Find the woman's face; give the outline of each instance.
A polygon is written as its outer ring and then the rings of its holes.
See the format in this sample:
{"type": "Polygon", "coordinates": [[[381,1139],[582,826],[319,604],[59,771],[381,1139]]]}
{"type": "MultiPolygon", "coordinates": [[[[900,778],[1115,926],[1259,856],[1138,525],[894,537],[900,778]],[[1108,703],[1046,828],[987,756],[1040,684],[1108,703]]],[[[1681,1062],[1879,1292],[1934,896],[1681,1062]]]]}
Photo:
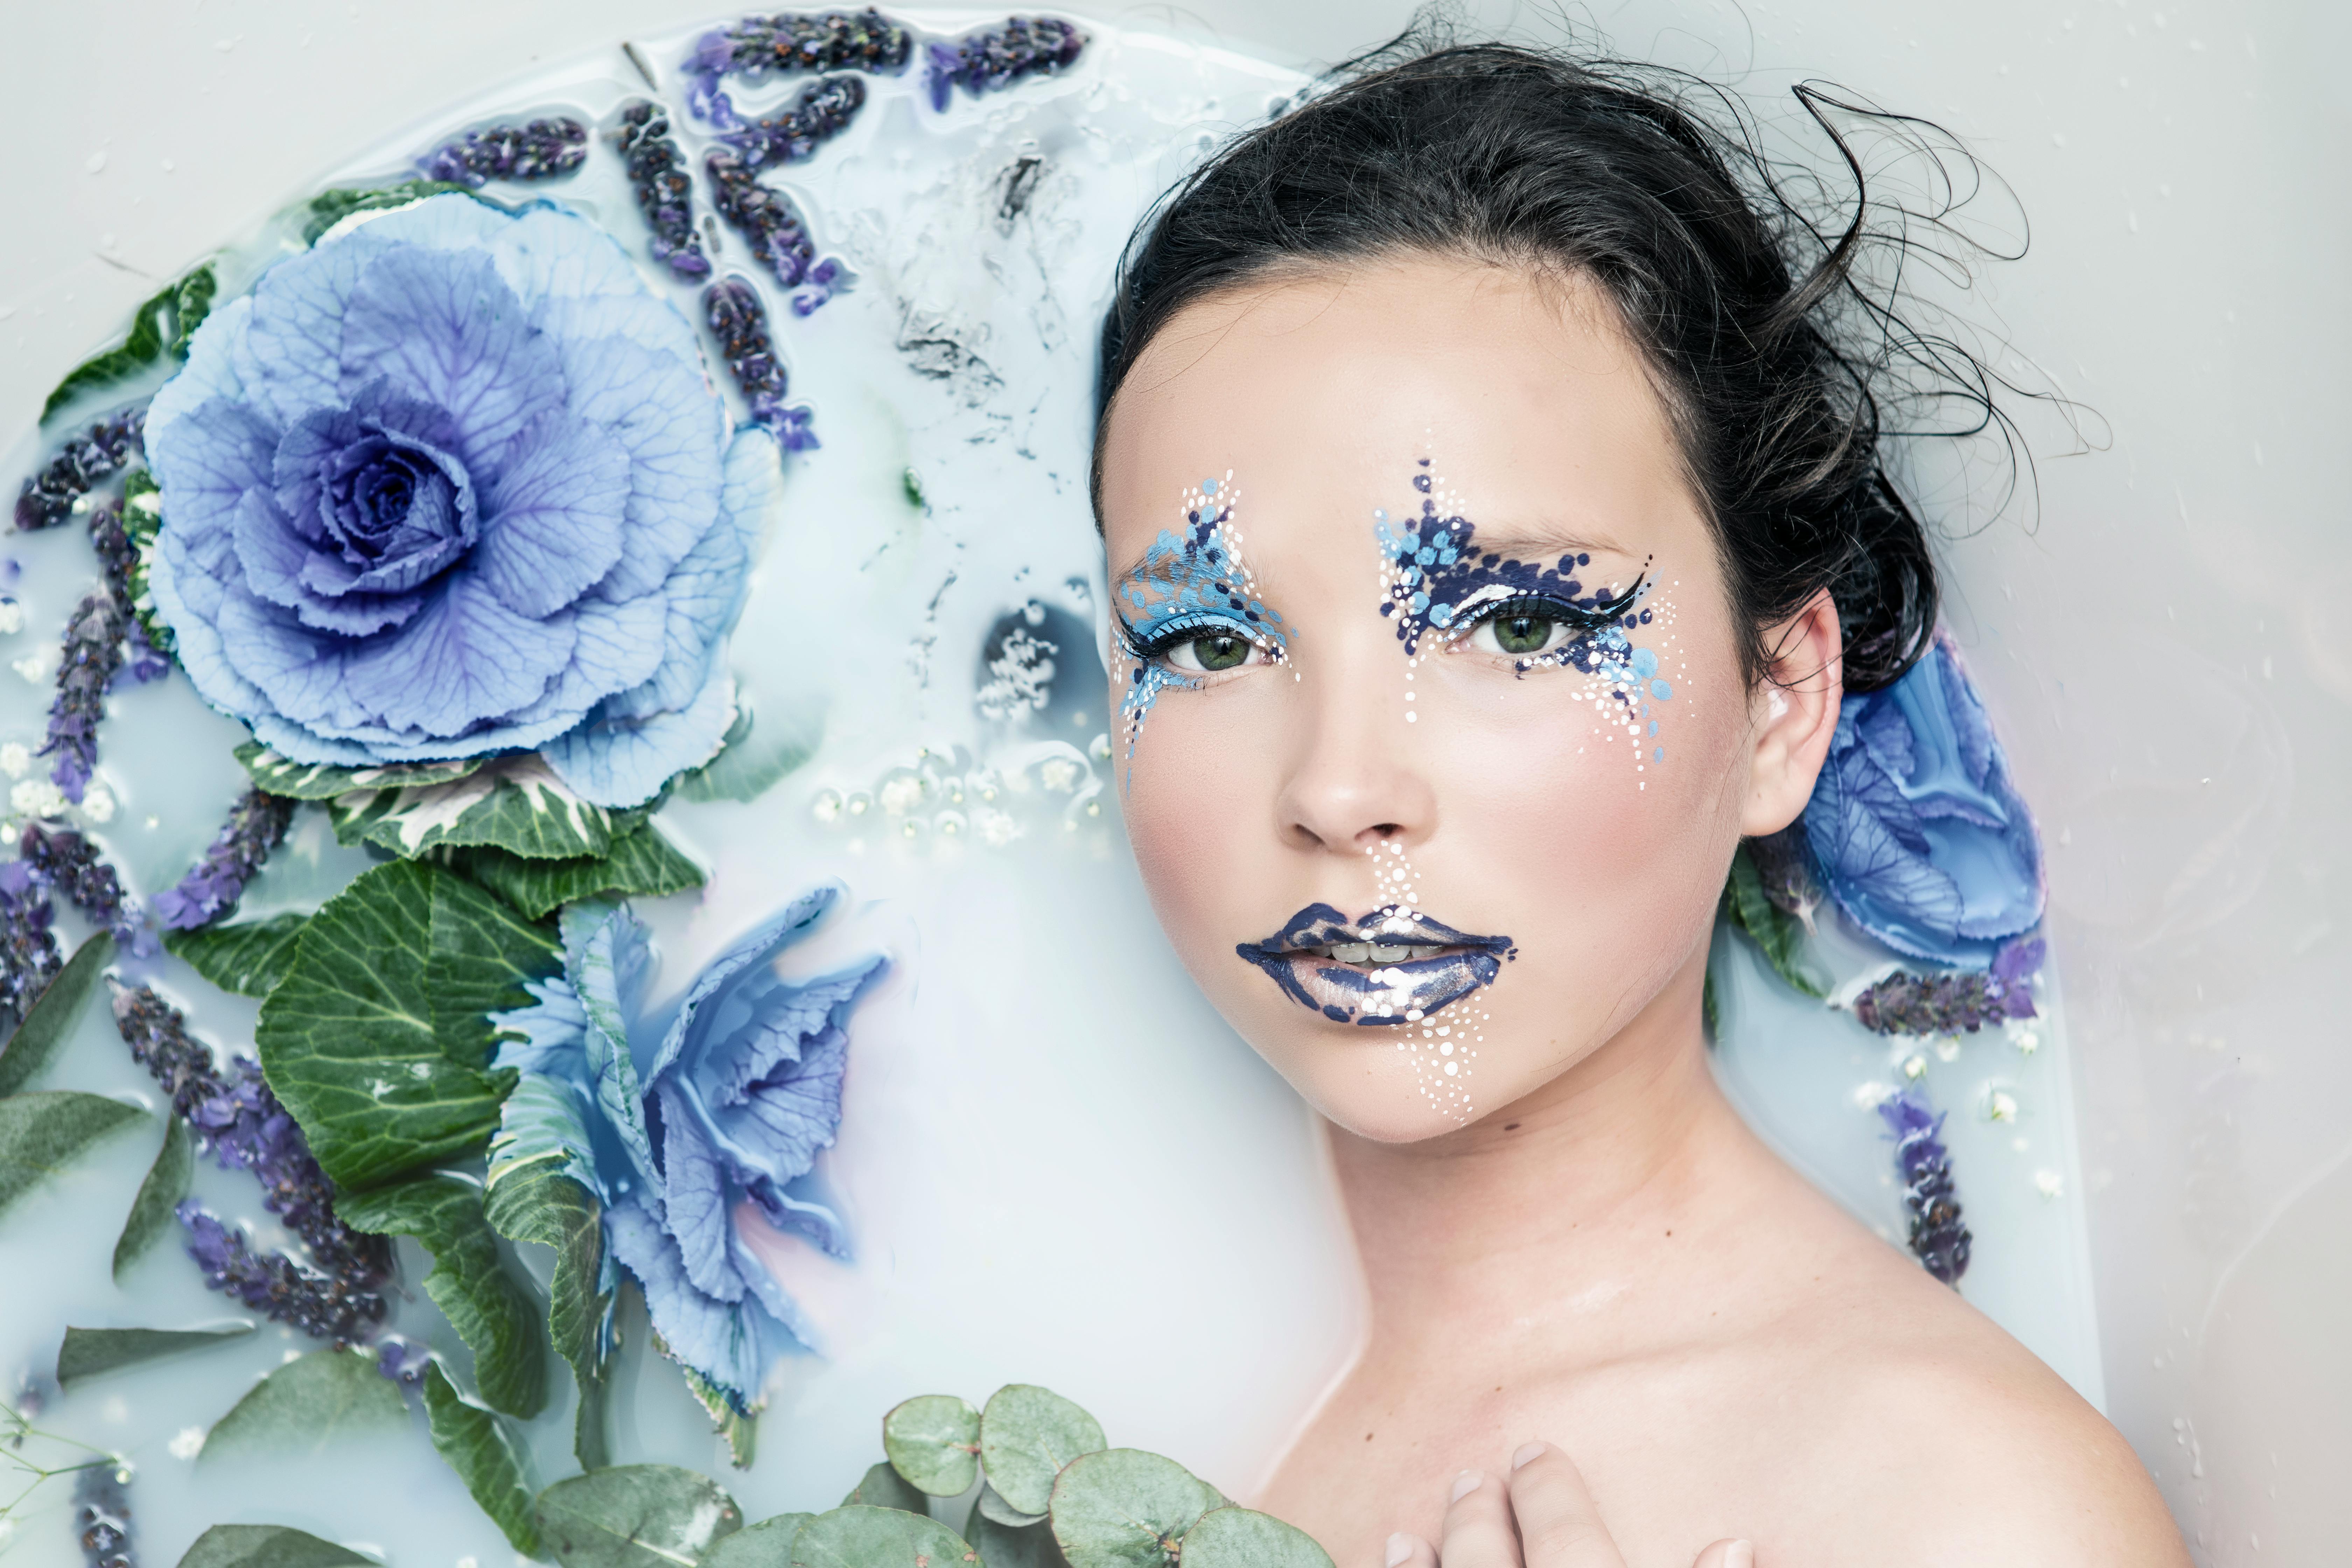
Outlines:
{"type": "Polygon", "coordinates": [[[1664,409],[1605,303],[1588,287],[1433,258],[1381,263],[1236,289],[1190,308],[1154,340],[1118,393],[1104,447],[1102,500],[1113,612],[1113,758],[1126,825],[1159,916],[1192,973],[1225,1017],[1325,1115],[1375,1140],[1417,1141],[1487,1116],[1555,1078],[1636,1019],[1705,949],[1727,862],[1744,825],[1757,730],[1709,531],[1684,478],[1664,409]]]}

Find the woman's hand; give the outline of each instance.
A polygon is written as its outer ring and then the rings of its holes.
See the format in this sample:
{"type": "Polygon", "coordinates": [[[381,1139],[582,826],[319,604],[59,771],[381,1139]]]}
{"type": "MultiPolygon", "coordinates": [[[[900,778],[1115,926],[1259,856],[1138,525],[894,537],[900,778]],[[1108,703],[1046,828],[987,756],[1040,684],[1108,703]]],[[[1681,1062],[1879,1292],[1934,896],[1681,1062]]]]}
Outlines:
{"type": "MultiPolygon", "coordinates": [[[[1562,1451],[1541,1443],[1528,1443],[1514,1454],[1512,1473],[1506,1479],[1465,1470],[1454,1480],[1439,1549],[1418,1537],[1400,1532],[1390,1537],[1386,1568],[1623,1568],[1624,1561],[1612,1542],[1576,1467],[1562,1451]]],[[[1754,1568],[1754,1552],[1745,1540],[1723,1540],[1703,1550],[1693,1568],[1754,1568]]]]}

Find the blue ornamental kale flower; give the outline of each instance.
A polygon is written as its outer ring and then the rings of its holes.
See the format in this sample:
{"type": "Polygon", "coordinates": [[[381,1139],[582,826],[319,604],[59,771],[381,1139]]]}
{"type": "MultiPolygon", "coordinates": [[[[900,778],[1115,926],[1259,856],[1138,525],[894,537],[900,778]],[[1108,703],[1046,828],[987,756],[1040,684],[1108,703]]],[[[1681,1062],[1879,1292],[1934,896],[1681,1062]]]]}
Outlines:
{"type": "Polygon", "coordinates": [[[1960,968],[1984,969],[2002,942],[2033,929],[2042,916],[2044,898],[2040,846],[2032,816],[2011,784],[2004,755],[1954,647],[1940,636],[1927,655],[1894,686],[1846,697],[1827,758],[1803,817],[1807,839],[1828,891],[1843,911],[1863,930],[1901,953],[1960,968]]]}
{"type": "Polygon", "coordinates": [[[665,1022],[642,1006],[655,963],[646,930],[625,907],[576,904],[563,913],[564,973],[530,986],[536,1005],[493,1017],[510,1035],[493,1065],[520,1071],[491,1148],[491,1185],[519,1168],[552,1159],[604,1204],[608,1280],[615,1262],[638,1282],[661,1344],[739,1416],[756,1413],[769,1366],[791,1342],[814,1343],[807,1321],[738,1232],[733,1214],[747,1199],[772,1226],[800,1234],[835,1258],[847,1256],[846,1234],[833,1211],[808,1196],[804,1180],[838,1126],[849,1015],[859,997],[887,972],[887,959],[875,954],[814,981],[787,982],[774,972],[776,956],[812,930],[842,895],[836,885],[808,892],[711,961],[665,1022]]]}
{"type": "Polygon", "coordinates": [[[266,271],[249,295],[214,313],[194,338],[186,365],[153,399],[145,434],[163,511],[152,592],[184,666],[202,695],[290,760],[346,767],[537,751],[576,795],[605,807],[642,804],[670,776],[715,754],[735,713],[720,646],[743,596],[751,546],[779,483],[776,448],[762,431],[730,436],[689,322],[651,291],[614,241],[588,221],[543,205],[517,214],[453,193],[364,218],[266,271]]]}

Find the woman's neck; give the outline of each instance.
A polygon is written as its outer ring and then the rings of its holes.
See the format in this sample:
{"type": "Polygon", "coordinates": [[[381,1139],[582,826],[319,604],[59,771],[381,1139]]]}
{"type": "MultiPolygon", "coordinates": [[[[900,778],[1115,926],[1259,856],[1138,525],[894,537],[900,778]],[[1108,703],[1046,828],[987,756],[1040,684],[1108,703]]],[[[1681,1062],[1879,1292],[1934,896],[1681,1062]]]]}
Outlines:
{"type": "Polygon", "coordinates": [[[1652,1005],[1599,1049],[1532,1094],[1455,1134],[1412,1144],[1384,1144],[1332,1129],[1333,1161],[1370,1289],[1371,1350],[1394,1357],[1443,1336],[1458,1352],[1465,1337],[1516,1340],[1565,1310],[1574,1314],[1657,1281],[1739,1207],[1741,1178],[1769,1159],[1722,1096],[1706,1062],[1696,973],[1670,984],[1652,1005]]]}

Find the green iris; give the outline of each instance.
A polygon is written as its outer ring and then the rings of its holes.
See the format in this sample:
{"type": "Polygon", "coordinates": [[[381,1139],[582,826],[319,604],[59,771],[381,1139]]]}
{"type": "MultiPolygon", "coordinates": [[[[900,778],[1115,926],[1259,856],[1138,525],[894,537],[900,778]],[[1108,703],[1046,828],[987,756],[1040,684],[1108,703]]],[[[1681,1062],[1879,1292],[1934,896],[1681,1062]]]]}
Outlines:
{"type": "Polygon", "coordinates": [[[1541,652],[1550,640],[1556,623],[1548,617],[1531,614],[1497,616],[1494,624],[1497,644],[1504,652],[1514,654],[1530,654],[1541,652]]]}
{"type": "Polygon", "coordinates": [[[1219,671],[1238,667],[1245,661],[1252,646],[1246,638],[1229,633],[1215,633],[1193,638],[1192,646],[1195,657],[1202,668],[1208,671],[1219,671]]]}

